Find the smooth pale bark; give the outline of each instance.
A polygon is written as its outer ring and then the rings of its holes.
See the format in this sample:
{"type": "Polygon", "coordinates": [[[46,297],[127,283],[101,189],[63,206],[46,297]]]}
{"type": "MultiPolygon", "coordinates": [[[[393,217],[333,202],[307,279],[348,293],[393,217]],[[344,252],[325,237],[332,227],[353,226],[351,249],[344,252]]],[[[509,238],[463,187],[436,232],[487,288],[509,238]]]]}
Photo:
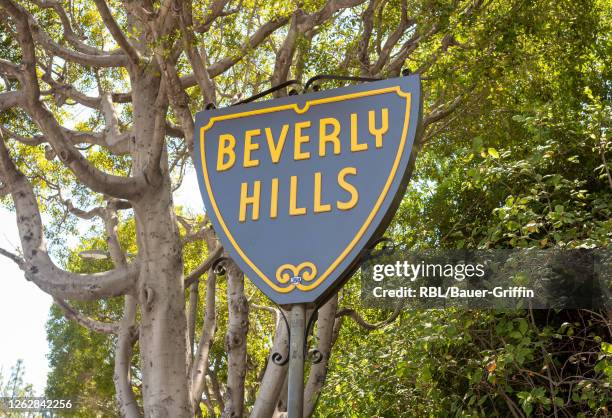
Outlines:
{"type": "MultiPolygon", "coordinates": [[[[204,96],[204,102],[207,103],[217,104],[214,84],[206,68],[206,62],[207,60],[205,48],[202,49],[202,53],[198,50],[196,40],[193,31],[193,27],[192,4],[185,2],[182,6],[181,15],[179,19],[182,37],[183,45],[192,67],[199,87],[204,96]]],[[[220,14],[227,0],[214,1],[211,6],[210,15],[208,19],[213,20],[220,14]]]]}
{"type": "Polygon", "coordinates": [[[103,273],[85,275],[81,275],[65,271],[56,266],[50,257],[44,240],[42,222],[37,201],[29,181],[14,165],[0,134],[0,179],[8,187],[15,205],[17,220],[17,224],[25,262],[23,266],[25,277],[32,281],[44,291],[61,299],[95,300],[103,297],[116,296],[124,294],[133,287],[139,267],[137,263],[133,263],[127,266],[103,273]]]}
{"type": "MultiPolygon", "coordinates": [[[[115,354],[114,375],[115,395],[121,416],[128,418],[138,418],[142,416],[141,411],[132,388],[131,377],[131,363],[133,351],[134,336],[136,329],[137,299],[132,295],[125,295],[123,316],[119,325],[115,354]]],[[[117,231],[118,225],[117,206],[122,203],[115,201],[110,201],[106,209],[101,210],[107,236],[107,242],[112,261],[116,267],[124,267],[127,263],[125,254],[122,250],[117,231]]]]}
{"type": "MultiPolygon", "coordinates": [[[[263,376],[258,394],[250,416],[253,418],[266,418],[272,416],[279,400],[287,374],[288,368],[287,364],[280,366],[269,360],[267,364],[265,372],[263,376]]],[[[273,346],[270,351],[272,353],[279,353],[285,357],[288,356],[288,334],[286,324],[281,320],[276,324],[276,328],[273,346]]]]}
{"type": "MultiPolygon", "coordinates": [[[[195,328],[196,322],[197,312],[199,305],[199,281],[195,281],[194,283],[189,286],[189,301],[187,315],[187,319],[189,347],[189,353],[192,360],[194,355],[195,333],[195,328]]],[[[191,367],[191,364],[188,366],[191,367]]]]}
{"type": "Polygon", "coordinates": [[[135,146],[132,151],[135,171],[145,173],[149,186],[138,200],[132,201],[137,229],[137,239],[141,260],[137,294],[141,315],[139,334],[144,412],[147,418],[164,417],[188,418],[193,416],[189,393],[188,365],[189,357],[183,274],[182,249],[172,198],[172,191],[168,174],[166,153],[156,147],[164,146],[156,140],[159,133],[159,111],[167,109],[157,96],[162,89],[159,73],[152,69],[131,75],[133,90],[135,146]]]}
{"type": "Polygon", "coordinates": [[[111,13],[111,12],[105,0],[93,0],[105,25],[117,43],[127,55],[133,64],[137,64],[139,60],[139,54],[118,25],[111,13]]]}
{"type": "Polygon", "coordinates": [[[216,301],[216,274],[211,270],[208,275],[206,286],[206,297],[204,318],[201,335],[197,350],[191,370],[192,388],[192,398],[195,406],[197,405],[202,397],[206,381],[205,381],[208,370],[209,358],[209,354],[214,338],[216,327],[216,309],[215,305],[216,301]]]}
{"type": "Polygon", "coordinates": [[[95,332],[98,332],[106,334],[117,334],[120,326],[116,323],[110,323],[102,322],[86,316],[82,314],[65,301],[54,297],[54,301],[61,309],[66,317],[87,328],[95,332]]]}
{"type": "Polygon", "coordinates": [[[202,275],[206,273],[222,253],[223,249],[221,246],[214,247],[209,243],[209,255],[204,262],[203,262],[191,272],[188,275],[185,279],[185,285],[186,287],[190,286],[194,283],[199,280],[202,275]]]}
{"type": "Polygon", "coordinates": [[[288,390],[288,372],[282,382],[282,390],[279,397],[276,407],[272,415],[272,418],[287,418],[288,390]]]}
{"type": "Polygon", "coordinates": [[[122,417],[131,418],[138,418],[142,416],[131,385],[131,360],[133,352],[133,342],[132,333],[135,332],[134,326],[136,317],[136,312],[137,308],[136,299],[130,295],[126,295],[124,302],[124,311],[122,319],[120,323],[115,353],[114,376],[114,380],[117,402],[122,417]]]}
{"type": "Polygon", "coordinates": [[[323,387],[327,374],[329,361],[332,349],[333,341],[333,333],[336,313],[338,305],[337,293],[319,309],[317,323],[317,334],[318,346],[316,347],[320,352],[322,356],[322,360],[317,364],[312,364],[304,392],[304,411],[303,415],[305,418],[309,417],[313,414],[317,400],[323,387]]]}
{"type": "Polygon", "coordinates": [[[180,240],[174,217],[172,201],[168,185],[164,185],[158,192],[134,204],[134,210],[137,222],[140,250],[142,261],[139,282],[139,303],[141,307],[140,340],[141,366],[143,381],[142,388],[145,417],[192,417],[187,374],[188,355],[187,344],[187,334],[180,240]]]}
{"type": "Polygon", "coordinates": [[[229,311],[228,328],[225,340],[225,346],[228,357],[228,374],[225,397],[225,406],[222,417],[241,417],[243,413],[244,401],[244,383],[246,375],[247,352],[246,341],[249,323],[248,316],[249,305],[244,293],[244,275],[232,260],[227,267],[227,295],[229,311]]]}
{"type": "Polygon", "coordinates": [[[0,94],[0,111],[10,108],[17,105],[21,103],[22,97],[22,93],[14,91],[9,92],[5,92],[0,94]]]}

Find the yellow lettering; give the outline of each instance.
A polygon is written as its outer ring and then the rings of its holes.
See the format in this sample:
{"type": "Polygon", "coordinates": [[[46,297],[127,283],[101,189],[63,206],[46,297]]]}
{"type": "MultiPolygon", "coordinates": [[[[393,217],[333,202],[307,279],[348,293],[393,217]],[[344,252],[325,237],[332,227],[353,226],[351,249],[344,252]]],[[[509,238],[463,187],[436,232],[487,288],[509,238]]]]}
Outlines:
{"type": "Polygon", "coordinates": [[[356,175],[358,170],[354,167],[344,167],[338,174],[338,183],[341,188],[348,192],[351,196],[349,200],[344,202],[340,201],[337,201],[337,205],[338,209],[343,210],[349,210],[355,207],[358,202],[359,195],[357,189],[351,184],[346,181],[345,177],[348,175],[356,175]]]}
{"type": "Polygon", "coordinates": [[[259,143],[252,143],[252,138],[261,134],[261,129],[255,129],[253,130],[247,130],[245,133],[244,158],[243,166],[246,168],[251,167],[255,167],[259,165],[259,160],[255,159],[251,159],[251,152],[259,149],[259,143]]]}
{"type": "Polygon", "coordinates": [[[326,144],[330,141],[333,145],[333,151],[335,155],[340,154],[340,142],[339,138],[340,128],[340,124],[338,120],[334,118],[324,118],[320,120],[319,131],[319,156],[324,157],[326,154],[326,144]],[[333,128],[331,133],[326,133],[326,126],[332,126],[333,128]]]}
{"type": "Polygon", "coordinates": [[[270,209],[270,218],[275,219],[273,218],[277,218],[278,210],[278,193],[279,187],[278,182],[278,178],[274,178],[273,177],[271,186],[270,209]]]}
{"type": "Polygon", "coordinates": [[[311,127],[311,121],[304,121],[302,122],[297,122],[295,125],[295,135],[294,142],[295,140],[294,151],[294,161],[309,159],[310,157],[310,152],[304,151],[304,153],[301,149],[301,145],[310,141],[310,136],[302,134],[302,129],[311,127]]]}
{"type": "Polygon", "coordinates": [[[331,204],[322,204],[321,199],[322,201],[322,180],[320,172],[315,172],[314,195],[314,212],[317,213],[327,212],[331,211],[331,204]]]}
{"type": "Polygon", "coordinates": [[[388,108],[383,108],[381,117],[382,119],[380,128],[376,128],[375,123],[375,111],[373,110],[369,111],[368,115],[369,121],[369,130],[372,135],[375,136],[375,140],[376,148],[382,148],[383,137],[387,132],[389,127],[388,122],[388,108]]]}
{"type": "Polygon", "coordinates": [[[275,164],[279,162],[286,139],[289,127],[286,123],[282,128],[278,141],[275,145],[274,139],[270,128],[265,128],[265,131],[272,161],[275,164]]]}
{"type": "Polygon", "coordinates": [[[236,144],[236,140],[233,135],[229,134],[223,134],[219,136],[218,150],[217,167],[217,171],[224,171],[230,169],[234,165],[236,158],[234,149],[236,144]],[[228,161],[224,161],[226,156],[228,161]]]}
{"type": "Polygon", "coordinates": [[[290,181],[290,203],[289,214],[292,216],[298,216],[306,214],[306,208],[302,207],[297,207],[297,176],[291,176],[290,181]]]}
{"type": "Polygon", "coordinates": [[[247,206],[250,205],[252,206],[252,215],[251,219],[255,221],[259,219],[260,195],[261,183],[258,179],[254,183],[254,188],[253,193],[250,197],[248,194],[248,183],[244,182],[241,185],[240,199],[239,220],[241,222],[246,222],[246,216],[247,206]]]}
{"type": "Polygon", "coordinates": [[[358,143],[358,119],[356,113],[352,113],[351,116],[351,136],[350,134],[351,152],[367,151],[368,147],[367,143],[358,143]]]}

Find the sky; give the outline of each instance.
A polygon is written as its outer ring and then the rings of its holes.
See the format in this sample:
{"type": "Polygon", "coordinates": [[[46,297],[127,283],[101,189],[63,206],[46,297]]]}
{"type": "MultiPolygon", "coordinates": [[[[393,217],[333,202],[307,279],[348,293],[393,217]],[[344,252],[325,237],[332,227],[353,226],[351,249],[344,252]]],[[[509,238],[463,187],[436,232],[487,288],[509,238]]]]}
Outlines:
{"type": "MultiPolygon", "coordinates": [[[[45,327],[52,301],[51,297],[32,283],[25,280],[21,271],[13,262],[4,257],[0,256],[0,373],[7,380],[11,369],[20,358],[25,368],[24,382],[32,384],[37,395],[43,395],[49,370],[47,357],[48,349],[45,327]]],[[[174,196],[175,204],[180,205],[196,213],[202,212],[203,204],[199,193],[195,171],[189,170],[186,174],[182,185],[174,196]]],[[[14,252],[19,246],[19,242],[15,214],[0,207],[0,247],[14,252]]]]}
{"type": "MultiPolygon", "coordinates": [[[[45,326],[52,298],[32,283],[25,280],[21,271],[13,262],[0,255],[0,368],[5,381],[9,378],[11,367],[15,365],[18,359],[23,359],[25,368],[24,382],[33,384],[36,393],[41,395],[44,390],[48,368],[46,356],[48,351],[46,337],[45,326]]],[[[19,243],[15,214],[0,207],[0,247],[13,251],[19,243]]]]}

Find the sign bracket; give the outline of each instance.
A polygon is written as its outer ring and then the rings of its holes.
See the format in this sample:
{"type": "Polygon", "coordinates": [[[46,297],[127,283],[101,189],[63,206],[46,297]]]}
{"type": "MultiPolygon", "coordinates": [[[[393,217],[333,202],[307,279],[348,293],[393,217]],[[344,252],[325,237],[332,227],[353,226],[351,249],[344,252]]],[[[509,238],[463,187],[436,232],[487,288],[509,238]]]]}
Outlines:
{"type": "Polygon", "coordinates": [[[303,409],[304,383],[304,363],[309,358],[312,364],[319,364],[323,359],[323,353],[317,348],[308,351],[308,337],[318,317],[318,310],[322,305],[299,304],[291,305],[288,319],[281,307],[276,305],[287,328],[288,336],[288,352],[285,356],[281,353],[276,351],[270,357],[273,363],[279,366],[284,366],[289,364],[287,410],[288,414],[288,418],[294,417],[298,418],[302,417],[303,409]],[[313,309],[307,321],[306,318],[309,309],[313,309]]]}

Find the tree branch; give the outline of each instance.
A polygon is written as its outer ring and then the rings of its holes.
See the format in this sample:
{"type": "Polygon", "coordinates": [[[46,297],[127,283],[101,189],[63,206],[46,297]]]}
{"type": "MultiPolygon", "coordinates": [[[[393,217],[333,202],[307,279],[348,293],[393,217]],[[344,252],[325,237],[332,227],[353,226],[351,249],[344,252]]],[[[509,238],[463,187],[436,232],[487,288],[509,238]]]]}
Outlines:
{"type": "Polygon", "coordinates": [[[12,107],[18,106],[22,103],[23,97],[22,93],[18,91],[10,91],[6,92],[0,93],[0,111],[3,111],[12,107]]]}
{"type": "Polygon", "coordinates": [[[61,105],[69,98],[82,105],[93,109],[100,110],[101,106],[100,97],[91,97],[75,89],[72,85],[58,82],[51,75],[50,71],[46,71],[41,78],[45,83],[49,84],[50,88],[51,89],[41,92],[41,95],[46,96],[53,96],[57,104],[61,105]]]}
{"type": "Polygon", "coordinates": [[[362,14],[362,25],[363,23],[362,33],[358,45],[358,51],[357,58],[359,59],[361,76],[367,77],[371,76],[370,67],[369,46],[374,24],[374,15],[375,7],[378,2],[375,0],[370,0],[367,8],[362,14]]]}
{"type": "MultiPolygon", "coordinates": [[[[277,52],[276,57],[274,70],[271,79],[271,85],[278,85],[286,81],[296,48],[296,43],[300,34],[298,26],[300,18],[306,14],[301,9],[297,9],[292,15],[287,34],[281,46],[277,52]]],[[[273,94],[277,97],[284,94],[284,90],[278,90],[273,94]]]]}
{"type": "Polygon", "coordinates": [[[54,0],[31,0],[37,5],[42,8],[55,10],[59,17],[63,28],[63,37],[78,51],[85,54],[96,55],[105,55],[105,52],[84,43],[74,31],[69,18],[65,10],[59,2],[54,0]]]}
{"type": "Polygon", "coordinates": [[[346,308],[339,310],[336,314],[336,318],[347,316],[354,320],[358,324],[363,328],[368,331],[370,331],[386,327],[395,321],[401,312],[403,307],[401,303],[396,306],[394,311],[389,318],[383,321],[373,324],[368,322],[364,319],[353,309],[346,308]]]}
{"type": "Polygon", "coordinates": [[[162,57],[158,57],[167,85],[168,98],[180,121],[180,127],[190,153],[193,155],[194,149],[194,134],[195,126],[193,117],[189,105],[189,98],[185,92],[180,86],[180,80],[174,64],[164,62],[162,57]]]}
{"type": "MultiPolygon", "coordinates": [[[[292,62],[296,47],[296,42],[301,35],[324,23],[332,17],[335,12],[339,10],[356,6],[366,1],[364,0],[329,0],[321,9],[311,14],[306,14],[303,10],[298,8],[292,15],[289,29],[281,47],[276,55],[275,67],[271,80],[271,85],[277,85],[287,80],[288,73],[292,62]]],[[[277,96],[283,94],[282,89],[276,92],[277,96]]]]}
{"type": "MultiPolygon", "coordinates": [[[[102,110],[101,97],[89,96],[79,91],[70,84],[67,84],[54,79],[49,71],[46,71],[41,78],[45,83],[49,84],[50,89],[40,93],[44,96],[51,95],[61,95],[62,97],[69,98],[82,105],[97,110],[102,110]]],[[[132,101],[131,92],[126,93],[118,92],[111,92],[113,93],[108,93],[114,103],[128,103],[132,101]]]]}
{"type": "Polygon", "coordinates": [[[71,144],[65,140],[62,129],[55,118],[42,104],[39,100],[40,91],[36,71],[36,61],[34,41],[30,32],[31,27],[28,22],[28,14],[22,6],[18,5],[11,0],[0,0],[0,4],[13,18],[18,28],[17,32],[22,51],[22,66],[24,70],[21,75],[26,97],[25,109],[41,128],[58,155],[66,165],[71,169],[78,179],[93,190],[111,196],[129,199],[135,197],[146,185],[146,181],[143,176],[139,178],[129,178],[107,174],[97,169],[71,144]]]}
{"type": "MultiPolygon", "coordinates": [[[[83,144],[92,145],[96,145],[107,148],[110,152],[116,155],[125,155],[128,151],[128,140],[131,136],[131,133],[123,133],[116,143],[112,144],[108,144],[106,135],[100,133],[79,131],[72,130],[62,127],[60,127],[64,136],[71,144],[75,146],[83,144]]],[[[42,135],[36,135],[32,137],[26,137],[11,131],[3,125],[0,125],[0,131],[7,137],[23,143],[25,145],[34,146],[49,143],[46,136],[42,135]]],[[[51,158],[55,158],[56,154],[53,151],[51,158]]]]}
{"type": "Polygon", "coordinates": [[[299,32],[304,33],[309,30],[326,22],[333,16],[333,14],[340,10],[357,6],[365,2],[365,0],[328,0],[324,6],[316,12],[305,16],[305,18],[300,20],[299,26],[298,28],[299,32]]]}
{"type": "Polygon", "coordinates": [[[19,268],[23,270],[25,267],[25,263],[24,259],[19,256],[18,255],[11,252],[2,248],[0,248],[0,255],[1,255],[11,260],[15,263],[16,263],[19,268]]]}
{"type": "MultiPolygon", "coordinates": [[[[193,34],[193,28],[192,7],[191,2],[182,4],[182,13],[179,19],[183,42],[183,46],[186,52],[194,72],[197,81],[201,91],[204,96],[204,102],[216,105],[216,94],[215,87],[206,68],[206,61],[205,50],[202,48],[203,56],[199,53],[196,44],[196,40],[193,34]]],[[[228,0],[215,0],[211,5],[211,15],[208,19],[212,22],[216,16],[224,7],[228,0]]]]}
{"type": "MultiPolygon", "coordinates": [[[[243,43],[238,52],[234,53],[230,56],[225,57],[218,61],[212,64],[208,68],[208,74],[211,79],[225,72],[242,59],[247,53],[261,44],[271,34],[279,28],[285,25],[289,21],[289,17],[274,17],[261,26],[257,30],[247,41],[243,43]]],[[[194,73],[180,78],[182,88],[193,87],[198,83],[194,73]]]]}
{"type": "Polygon", "coordinates": [[[189,362],[188,367],[191,368],[191,363],[194,357],[195,343],[195,329],[197,316],[199,305],[199,281],[195,281],[189,288],[189,298],[187,316],[187,326],[189,346],[189,362]]]}
{"type": "Polygon", "coordinates": [[[463,101],[465,96],[466,95],[462,94],[456,97],[450,102],[444,105],[442,105],[431,111],[428,115],[423,118],[423,126],[424,128],[446,117],[455,111],[463,101]]]}
{"type": "Polygon", "coordinates": [[[130,290],[136,281],[138,274],[138,263],[133,263],[125,267],[102,273],[86,275],[81,275],[65,271],[57,267],[51,259],[47,251],[42,232],[42,223],[37,202],[30,183],[20,171],[16,168],[0,135],[0,178],[4,184],[8,185],[16,210],[18,227],[25,263],[23,270],[27,279],[32,281],[44,291],[58,298],[67,299],[89,300],[125,294],[130,290]]]}
{"type": "Polygon", "coordinates": [[[81,219],[88,220],[95,218],[93,217],[98,217],[103,218],[104,214],[104,208],[100,207],[96,207],[92,209],[87,211],[74,207],[71,200],[69,199],[63,202],[66,207],[70,213],[76,216],[81,219]]]}
{"type": "Polygon", "coordinates": [[[216,19],[222,15],[226,15],[229,13],[224,11],[224,7],[228,4],[230,0],[213,0],[205,13],[206,19],[200,24],[195,29],[196,32],[202,33],[207,31],[212,25],[216,19]]]}
{"type": "Polygon", "coordinates": [[[125,52],[130,59],[132,64],[137,65],[140,60],[138,52],[129,41],[113,17],[105,0],[94,0],[101,17],[107,28],[117,43],[125,52]]]}
{"type": "Polygon", "coordinates": [[[219,258],[223,251],[223,249],[221,246],[217,246],[217,247],[213,249],[204,262],[203,262],[197,267],[185,278],[184,287],[187,288],[197,281],[198,281],[201,276],[210,269],[214,262],[219,258]]]}
{"type": "MultiPolygon", "coordinates": [[[[32,36],[40,45],[44,49],[53,55],[61,57],[65,60],[86,66],[101,67],[125,67],[129,62],[128,56],[119,51],[100,54],[94,54],[71,50],[55,42],[40,26],[29,13],[28,15],[29,25],[32,36]]],[[[3,0],[3,2],[9,2],[12,0],[3,0]]]]}
{"type": "Polygon", "coordinates": [[[13,77],[18,77],[20,71],[19,70],[18,66],[9,61],[4,59],[0,59],[0,73],[6,75],[13,77]]]}
{"type": "Polygon", "coordinates": [[[408,28],[416,23],[416,19],[409,19],[407,13],[407,5],[406,0],[403,0],[401,4],[401,15],[399,25],[389,36],[385,42],[381,50],[378,58],[375,64],[370,68],[369,73],[372,74],[376,74],[380,72],[383,67],[387,62],[392,51],[404,34],[408,28]]]}
{"type": "Polygon", "coordinates": [[[105,323],[86,316],[79,312],[64,300],[56,297],[54,297],[54,301],[62,310],[66,317],[87,328],[95,332],[107,334],[117,334],[120,325],[116,323],[105,323]]]}

